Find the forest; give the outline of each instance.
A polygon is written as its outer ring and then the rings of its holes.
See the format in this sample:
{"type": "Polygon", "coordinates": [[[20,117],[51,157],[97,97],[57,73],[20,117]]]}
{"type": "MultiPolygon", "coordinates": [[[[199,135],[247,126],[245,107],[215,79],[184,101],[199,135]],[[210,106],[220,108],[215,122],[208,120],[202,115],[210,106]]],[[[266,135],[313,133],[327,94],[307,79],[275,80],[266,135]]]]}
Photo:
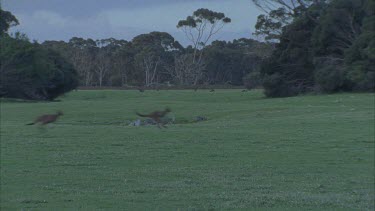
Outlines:
{"type": "Polygon", "coordinates": [[[224,14],[206,9],[198,9],[190,16],[178,22],[176,27],[185,33],[191,44],[184,47],[172,36],[166,32],[153,32],[138,35],[129,41],[111,38],[96,40],[73,37],[68,41],[47,40],[41,43],[31,40],[22,32],[8,33],[9,28],[20,23],[12,13],[0,9],[0,72],[1,76],[0,97],[42,100],[52,100],[62,94],[81,86],[98,87],[105,86],[131,88],[141,87],[150,89],[164,87],[201,87],[205,85],[217,85],[244,86],[249,89],[263,88],[266,97],[286,97],[310,92],[327,93],[346,91],[375,91],[375,0],[294,0],[290,2],[281,0],[252,0],[264,13],[258,17],[253,38],[243,38],[230,41],[211,40],[226,25],[231,23],[231,19],[224,14]]]}

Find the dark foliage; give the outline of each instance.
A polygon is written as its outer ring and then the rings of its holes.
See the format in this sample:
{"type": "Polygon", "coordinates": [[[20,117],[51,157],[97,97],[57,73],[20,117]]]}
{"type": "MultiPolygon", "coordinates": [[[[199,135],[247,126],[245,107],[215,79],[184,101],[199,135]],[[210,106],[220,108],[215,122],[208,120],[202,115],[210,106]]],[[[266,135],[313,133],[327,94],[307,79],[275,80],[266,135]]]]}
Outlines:
{"type": "Polygon", "coordinates": [[[8,11],[6,11],[2,10],[1,5],[0,3],[0,37],[5,35],[9,28],[13,26],[15,26],[19,24],[18,19],[12,14],[8,11]]]}
{"type": "Polygon", "coordinates": [[[258,88],[262,86],[262,78],[260,72],[256,71],[255,71],[246,75],[243,79],[243,83],[246,88],[250,90],[256,88],[258,88]]]}
{"type": "Polygon", "coordinates": [[[353,91],[374,91],[375,71],[375,43],[373,38],[375,37],[374,1],[370,0],[360,0],[356,1],[346,0],[335,0],[331,1],[317,1],[298,13],[293,14],[293,21],[285,26],[280,36],[280,41],[277,45],[271,57],[263,63],[261,70],[266,95],[270,97],[282,97],[291,96],[314,90],[318,90],[322,92],[353,91]]]}
{"type": "Polygon", "coordinates": [[[1,66],[0,71],[1,76],[0,91],[0,96],[3,97],[27,99],[36,100],[52,100],[61,95],[77,87],[78,83],[77,74],[71,65],[57,53],[38,44],[33,44],[19,35],[14,38],[5,36],[0,39],[0,62],[1,66]]]}
{"type": "MultiPolygon", "coordinates": [[[[270,46],[263,43],[260,43],[254,40],[242,38],[242,39],[232,41],[234,42],[215,41],[205,49],[204,60],[206,63],[205,73],[207,80],[210,84],[221,84],[242,85],[244,82],[244,77],[248,74],[258,71],[263,57],[269,56],[266,54],[272,51],[271,50],[270,46]]],[[[254,85],[258,87],[259,83],[254,85]]]]}

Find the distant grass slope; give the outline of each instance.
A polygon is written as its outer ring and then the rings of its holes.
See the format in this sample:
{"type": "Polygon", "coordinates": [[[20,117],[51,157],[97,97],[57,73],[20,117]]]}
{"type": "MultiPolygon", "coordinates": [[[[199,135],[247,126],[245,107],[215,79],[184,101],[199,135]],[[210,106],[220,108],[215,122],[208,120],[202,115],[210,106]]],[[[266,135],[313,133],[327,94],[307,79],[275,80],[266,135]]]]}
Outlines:
{"type": "Polygon", "coordinates": [[[1,210],[33,209],[38,210],[96,210],[101,209],[112,210],[162,210],[258,208],[269,209],[323,209],[374,210],[374,94],[342,94],[271,99],[265,99],[260,91],[242,92],[238,90],[217,90],[213,94],[206,90],[192,91],[147,91],[143,93],[136,91],[82,91],[72,92],[57,102],[44,103],[1,101],[1,210]],[[127,126],[129,121],[137,119],[134,111],[147,112],[166,107],[170,107],[178,125],[170,125],[168,129],[161,130],[154,126],[136,127],[127,126]],[[62,109],[65,114],[58,122],[45,129],[25,125],[41,114],[51,113],[62,109]],[[206,116],[208,121],[192,123],[195,116],[206,116]]]}

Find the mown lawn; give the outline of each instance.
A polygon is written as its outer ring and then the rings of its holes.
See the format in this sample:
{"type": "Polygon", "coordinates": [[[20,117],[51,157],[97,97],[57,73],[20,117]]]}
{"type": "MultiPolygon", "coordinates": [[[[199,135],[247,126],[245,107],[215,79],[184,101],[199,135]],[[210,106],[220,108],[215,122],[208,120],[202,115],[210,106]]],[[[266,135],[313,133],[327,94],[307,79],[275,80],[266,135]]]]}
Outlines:
{"type": "Polygon", "coordinates": [[[374,210],[374,110],[375,94],[340,94],[271,99],[264,98],[261,91],[217,90],[213,94],[206,90],[162,91],[105,91],[79,91],[70,93],[58,102],[26,102],[1,100],[1,210],[80,210],[168,210],[258,208],[262,209],[329,210],[335,209],[374,210]],[[127,122],[136,119],[135,111],[146,113],[167,106],[173,109],[171,115],[177,123],[162,131],[155,126],[131,127],[127,122]],[[65,113],[59,121],[44,129],[25,125],[41,114],[52,113],[59,109],[65,113]],[[205,116],[209,120],[196,123],[192,120],[197,116],[205,116]]]}

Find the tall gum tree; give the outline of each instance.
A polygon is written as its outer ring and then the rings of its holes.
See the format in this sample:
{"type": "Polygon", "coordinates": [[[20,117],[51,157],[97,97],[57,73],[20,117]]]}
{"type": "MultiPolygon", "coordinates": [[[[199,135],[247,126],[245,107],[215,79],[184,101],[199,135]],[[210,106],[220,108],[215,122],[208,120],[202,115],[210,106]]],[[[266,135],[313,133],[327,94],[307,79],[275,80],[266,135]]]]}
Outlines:
{"type": "Polygon", "coordinates": [[[201,72],[203,67],[202,62],[203,49],[212,38],[216,34],[227,24],[231,22],[230,18],[226,17],[224,13],[212,11],[208,9],[201,8],[193,12],[193,16],[188,16],[186,19],[178,21],[177,28],[182,30],[185,34],[187,38],[192,44],[193,52],[191,58],[191,63],[190,67],[197,69],[196,71],[187,70],[187,72],[191,72],[195,75],[195,79],[192,81],[195,86],[202,75],[201,72]]]}

